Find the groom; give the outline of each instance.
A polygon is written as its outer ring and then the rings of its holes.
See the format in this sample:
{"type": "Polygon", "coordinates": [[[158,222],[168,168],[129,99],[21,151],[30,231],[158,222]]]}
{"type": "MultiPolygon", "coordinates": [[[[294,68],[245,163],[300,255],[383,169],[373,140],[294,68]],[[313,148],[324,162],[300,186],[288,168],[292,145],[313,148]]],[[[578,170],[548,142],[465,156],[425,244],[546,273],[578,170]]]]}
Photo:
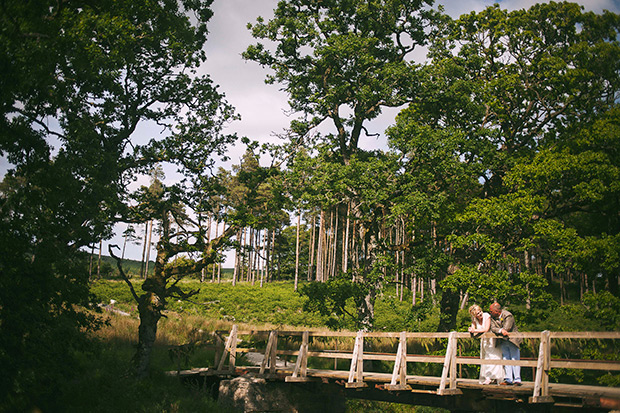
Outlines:
{"type": "MultiPolygon", "coordinates": [[[[510,337],[511,333],[519,333],[515,323],[514,316],[509,312],[501,307],[500,303],[494,302],[490,307],[489,312],[491,316],[491,323],[490,330],[497,335],[501,337],[497,340],[497,344],[501,346],[503,359],[508,360],[520,360],[520,345],[523,340],[519,337],[510,337]]],[[[521,386],[520,366],[504,365],[505,379],[502,385],[514,385],[521,386]]]]}

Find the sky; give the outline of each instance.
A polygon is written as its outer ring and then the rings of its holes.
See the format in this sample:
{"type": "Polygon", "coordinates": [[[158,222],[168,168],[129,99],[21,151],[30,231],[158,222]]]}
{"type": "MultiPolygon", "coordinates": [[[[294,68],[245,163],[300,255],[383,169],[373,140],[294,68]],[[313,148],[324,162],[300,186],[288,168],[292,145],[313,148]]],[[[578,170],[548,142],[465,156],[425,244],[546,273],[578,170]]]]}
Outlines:
{"type": "MultiPolygon", "coordinates": [[[[229,126],[230,131],[260,142],[278,142],[277,134],[283,132],[291,120],[286,113],[288,108],[286,95],[278,85],[268,85],[263,82],[269,71],[254,62],[242,60],[241,54],[249,45],[257,42],[246,28],[247,23],[256,21],[257,15],[269,20],[279,0],[215,0],[213,4],[214,15],[209,24],[209,35],[206,47],[207,59],[204,69],[225,94],[228,100],[241,116],[241,120],[229,126]]],[[[479,12],[495,2],[491,0],[444,0],[435,3],[444,5],[445,12],[454,17],[473,11],[479,12]]],[[[588,11],[601,12],[606,9],[620,14],[620,0],[576,0],[588,11]]],[[[398,109],[386,110],[372,125],[370,132],[381,133],[392,124],[398,109]]],[[[499,0],[502,8],[510,10],[523,9],[542,1],[528,0],[499,0]]],[[[377,138],[367,138],[360,143],[365,150],[385,146],[384,137],[377,138]]],[[[239,159],[243,152],[243,148],[238,147],[231,150],[230,155],[234,163],[238,163],[239,159]]]]}
{"type": "MultiPolygon", "coordinates": [[[[202,69],[208,73],[240,115],[242,119],[227,126],[227,130],[260,142],[278,142],[276,134],[281,133],[286,129],[291,119],[287,114],[287,97],[278,85],[270,85],[263,83],[268,71],[255,62],[242,60],[241,53],[251,44],[256,43],[246,26],[250,22],[255,22],[257,17],[261,16],[267,20],[271,18],[279,0],[215,0],[212,7],[214,14],[209,24],[209,37],[206,45],[207,61],[202,69]]],[[[454,17],[473,11],[479,12],[495,2],[490,0],[443,0],[435,3],[444,5],[445,12],[454,17]]],[[[588,11],[601,12],[605,9],[620,14],[620,0],[576,0],[588,11]]],[[[380,117],[369,125],[369,132],[374,133],[381,133],[393,123],[397,110],[385,110],[380,117]]],[[[503,9],[513,10],[527,8],[541,1],[527,0],[498,0],[503,9]]],[[[367,138],[360,141],[360,146],[365,149],[371,149],[385,147],[385,137],[367,138]]],[[[141,260],[142,246],[128,243],[126,258],[141,260]]],[[[237,164],[244,150],[240,145],[229,150],[232,165],[237,164]]],[[[111,243],[122,246],[122,240],[119,235],[104,244],[103,252],[107,255],[107,244],[111,243]]],[[[8,166],[5,159],[0,159],[0,172],[5,172],[8,166]]],[[[232,254],[228,254],[224,267],[231,267],[233,260],[232,254]]],[[[126,228],[122,225],[117,227],[117,231],[121,232],[126,228]]],[[[149,134],[153,131],[143,130],[143,134],[149,134]]]]}

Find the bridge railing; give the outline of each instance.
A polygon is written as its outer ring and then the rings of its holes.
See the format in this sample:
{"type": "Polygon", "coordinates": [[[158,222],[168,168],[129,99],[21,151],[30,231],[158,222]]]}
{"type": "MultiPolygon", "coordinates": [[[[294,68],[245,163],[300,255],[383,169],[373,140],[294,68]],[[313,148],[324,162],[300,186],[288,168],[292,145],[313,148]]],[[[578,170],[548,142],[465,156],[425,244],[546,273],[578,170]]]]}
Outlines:
{"type": "MultiPolygon", "coordinates": [[[[345,387],[356,388],[368,386],[364,379],[364,361],[377,360],[395,362],[391,377],[385,388],[389,390],[411,390],[407,375],[407,364],[412,363],[436,363],[443,364],[442,372],[436,394],[441,395],[462,394],[461,390],[457,387],[457,366],[490,364],[499,365],[516,365],[535,368],[533,393],[530,399],[530,403],[547,403],[553,401],[549,393],[549,373],[551,369],[558,368],[611,371],[620,371],[620,361],[576,360],[558,360],[551,357],[551,339],[616,340],[620,339],[620,332],[523,332],[515,334],[524,339],[540,340],[536,358],[528,360],[491,360],[457,356],[458,340],[471,340],[472,336],[468,333],[456,332],[442,333],[398,332],[362,332],[296,331],[278,331],[240,330],[234,324],[225,341],[220,338],[222,346],[216,356],[213,373],[229,372],[235,369],[237,354],[264,351],[260,349],[240,346],[240,336],[248,336],[268,338],[258,374],[276,374],[276,356],[296,356],[295,365],[291,374],[284,379],[288,382],[300,382],[313,380],[308,374],[308,357],[351,360],[345,387]],[[427,354],[407,354],[407,348],[410,340],[447,339],[444,356],[440,357],[427,354]],[[331,338],[349,338],[355,340],[351,351],[335,350],[309,350],[310,337],[331,338]],[[369,338],[398,339],[397,353],[364,353],[364,341],[369,338]],[[299,337],[301,342],[299,350],[278,349],[278,338],[299,337]],[[229,367],[225,370],[227,358],[229,367]]],[[[487,333],[476,338],[489,337],[497,337],[492,333],[487,333]]]]}

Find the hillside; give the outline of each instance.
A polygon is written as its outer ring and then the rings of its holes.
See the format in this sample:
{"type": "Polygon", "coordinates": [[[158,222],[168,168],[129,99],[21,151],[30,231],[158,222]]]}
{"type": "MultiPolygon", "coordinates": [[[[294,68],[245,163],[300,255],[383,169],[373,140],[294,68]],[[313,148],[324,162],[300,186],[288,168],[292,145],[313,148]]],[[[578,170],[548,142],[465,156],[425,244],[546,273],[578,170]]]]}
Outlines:
{"type": "MultiPolygon", "coordinates": [[[[110,256],[102,255],[101,260],[101,267],[100,271],[101,277],[114,279],[120,277],[117,268],[116,260],[110,256]]],[[[124,259],[122,263],[124,272],[130,277],[139,277],[141,266],[141,261],[129,259],[124,259]]],[[[229,279],[232,277],[233,269],[229,268],[222,268],[220,277],[223,279],[229,279]]],[[[96,274],[96,268],[98,257],[95,253],[92,257],[93,274],[96,274]]],[[[148,274],[152,274],[155,264],[151,259],[148,264],[148,274]]],[[[209,270],[208,277],[212,277],[212,271],[209,270]]]]}

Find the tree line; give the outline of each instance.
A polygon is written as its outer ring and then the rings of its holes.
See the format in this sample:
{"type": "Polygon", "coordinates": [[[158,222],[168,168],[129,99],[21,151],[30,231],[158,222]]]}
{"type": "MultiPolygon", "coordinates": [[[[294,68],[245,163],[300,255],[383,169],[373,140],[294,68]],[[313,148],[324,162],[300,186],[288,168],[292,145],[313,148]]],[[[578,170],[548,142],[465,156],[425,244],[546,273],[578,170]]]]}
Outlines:
{"type": "Polygon", "coordinates": [[[348,302],[355,302],[358,328],[373,329],[374,302],[386,285],[395,284],[398,296],[416,305],[429,299],[442,308],[439,330],[452,329],[458,309],[472,302],[524,303],[533,313],[553,309],[552,288],[560,284],[560,305],[573,291],[604,290],[617,300],[620,264],[619,159],[620,16],[612,12],[592,13],[573,3],[544,3],[513,12],[496,5],[452,19],[429,0],[279,1],[272,20],[258,19],[248,26],[256,40],[242,55],[270,70],[266,81],[281,86],[295,115],[280,145],[260,145],[249,138],[226,134],[224,125],[239,118],[209,77],[197,74],[202,63],[212,0],[78,2],[39,0],[30,3],[6,2],[2,4],[0,42],[2,56],[0,152],[11,164],[0,186],[0,284],[0,362],[5,368],[0,384],[7,406],[53,403],[53,381],[69,373],[72,354],[89,346],[87,333],[101,321],[83,308],[92,308],[86,250],[110,237],[115,223],[157,225],[155,267],[138,290],[124,271],[118,247],[109,250],[138,305],[141,321],[134,367],[138,376],[146,375],[159,321],[170,299],[189,299],[198,292],[183,289],[182,278],[193,275],[216,280],[215,270],[225,248],[236,249],[234,281],[260,282],[293,277],[302,294],[308,297],[308,308],[345,316],[348,302]],[[228,145],[239,140],[249,148],[239,165],[230,171],[216,168],[228,145]],[[372,121],[389,107],[401,110],[387,131],[372,131],[372,121]],[[146,143],[135,140],[136,129],[147,123],[158,125],[163,132],[146,143]],[[183,178],[168,184],[157,170],[162,164],[174,166],[183,178]],[[361,149],[378,132],[387,135],[385,150],[361,149]],[[151,185],[132,190],[135,177],[151,174],[151,185]],[[261,155],[269,155],[272,165],[260,166],[261,155]]]}

